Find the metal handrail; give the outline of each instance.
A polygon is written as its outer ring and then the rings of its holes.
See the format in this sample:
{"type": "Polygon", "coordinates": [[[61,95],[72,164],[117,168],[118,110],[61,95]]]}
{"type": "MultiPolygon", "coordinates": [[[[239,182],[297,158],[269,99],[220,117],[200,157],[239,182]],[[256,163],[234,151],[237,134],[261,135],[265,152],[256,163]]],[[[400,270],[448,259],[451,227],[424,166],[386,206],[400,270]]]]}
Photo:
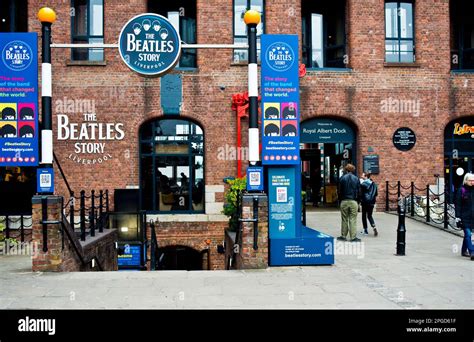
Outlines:
{"type": "Polygon", "coordinates": [[[68,190],[70,196],[73,197],[73,192],[67,179],[56,155],[53,150],[53,157],[56,164],[57,165],[61,175],[65,183],[68,190]]]}

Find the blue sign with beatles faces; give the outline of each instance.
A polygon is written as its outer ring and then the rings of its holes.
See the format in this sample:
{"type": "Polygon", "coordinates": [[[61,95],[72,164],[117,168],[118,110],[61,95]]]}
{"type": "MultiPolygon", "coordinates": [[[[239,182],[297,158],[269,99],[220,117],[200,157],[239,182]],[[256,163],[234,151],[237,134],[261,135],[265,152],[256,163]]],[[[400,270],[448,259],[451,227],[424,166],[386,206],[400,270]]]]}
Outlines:
{"type": "Polygon", "coordinates": [[[121,31],[119,38],[119,52],[122,59],[129,68],[140,74],[154,76],[160,75],[165,73],[173,68],[179,60],[181,52],[181,39],[177,31],[167,18],[157,14],[150,13],[146,13],[134,17],[125,24],[121,31]]]}
{"type": "Polygon", "coordinates": [[[261,39],[262,51],[261,85],[262,93],[262,164],[267,165],[296,165],[300,164],[299,139],[299,96],[298,35],[262,35],[261,39]]]}
{"type": "Polygon", "coordinates": [[[38,66],[37,33],[0,33],[0,156],[0,166],[14,166],[21,167],[38,165],[38,66]]]}

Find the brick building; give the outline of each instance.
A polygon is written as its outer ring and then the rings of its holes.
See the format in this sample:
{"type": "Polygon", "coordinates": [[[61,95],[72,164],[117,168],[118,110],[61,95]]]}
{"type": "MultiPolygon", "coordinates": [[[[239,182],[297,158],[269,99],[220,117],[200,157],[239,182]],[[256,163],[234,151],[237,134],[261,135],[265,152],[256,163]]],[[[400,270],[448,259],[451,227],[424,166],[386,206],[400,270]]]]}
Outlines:
{"type": "MultiPolygon", "coordinates": [[[[379,155],[379,172],[373,179],[380,184],[379,204],[384,203],[384,181],[414,182],[421,185],[443,183],[459,186],[462,175],[460,168],[465,172],[474,168],[474,141],[471,134],[453,134],[455,124],[474,126],[474,25],[474,6],[467,1],[445,0],[339,0],[325,1],[291,0],[179,0],[170,5],[151,0],[52,0],[2,1],[2,13],[10,13],[2,24],[2,31],[41,31],[36,15],[41,6],[48,5],[56,11],[58,18],[53,27],[53,43],[116,43],[122,26],[133,16],[147,12],[162,14],[178,25],[182,39],[188,43],[227,44],[246,42],[242,13],[249,6],[262,12],[263,22],[258,31],[270,34],[297,34],[300,38],[300,62],[306,65],[306,74],[300,81],[302,127],[308,132],[302,141],[303,170],[309,183],[314,182],[313,174],[322,174],[322,195],[318,200],[330,204],[335,201],[333,191],[343,165],[351,160],[362,173],[364,156],[379,155]],[[406,127],[414,133],[417,142],[406,151],[396,148],[393,141],[396,130],[406,127]],[[320,128],[332,130],[329,134],[313,134],[320,128]]],[[[232,95],[247,91],[246,51],[226,49],[185,50],[178,66],[171,74],[180,76],[182,84],[182,100],[178,116],[162,110],[161,78],[147,78],[134,73],[125,66],[116,49],[53,49],[53,113],[55,152],[73,190],[108,189],[138,189],[140,208],[158,215],[160,246],[184,246],[200,251],[210,246],[212,269],[223,268],[224,258],[216,252],[216,246],[222,243],[227,220],[221,213],[224,201],[224,177],[238,175],[235,153],[237,135],[236,114],[231,108],[232,95]],[[110,128],[114,133],[104,139],[71,133],[71,124],[92,124],[110,128]],[[175,196],[178,188],[184,196],[175,196]]],[[[60,175],[56,179],[58,192],[68,196],[60,175]]],[[[246,130],[243,126],[243,147],[246,143],[246,130]]]]}

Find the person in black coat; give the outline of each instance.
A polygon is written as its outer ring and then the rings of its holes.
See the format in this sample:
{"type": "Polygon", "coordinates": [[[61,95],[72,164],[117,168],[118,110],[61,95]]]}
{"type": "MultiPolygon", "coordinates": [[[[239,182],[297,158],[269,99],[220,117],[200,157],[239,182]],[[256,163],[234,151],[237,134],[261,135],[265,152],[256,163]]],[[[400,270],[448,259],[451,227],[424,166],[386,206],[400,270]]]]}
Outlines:
{"type": "Polygon", "coordinates": [[[364,231],[363,232],[364,235],[368,235],[368,228],[367,219],[368,219],[372,228],[373,228],[374,236],[378,236],[378,231],[377,231],[375,222],[372,216],[376,201],[376,198],[378,194],[378,188],[376,183],[371,180],[371,173],[362,173],[361,192],[362,219],[364,231]]]}
{"type": "Polygon", "coordinates": [[[462,228],[464,232],[464,237],[461,252],[463,256],[470,257],[474,261],[474,248],[471,240],[472,230],[474,227],[474,173],[467,173],[464,178],[463,184],[458,191],[456,195],[455,209],[456,217],[456,223],[458,228],[462,228]]]}

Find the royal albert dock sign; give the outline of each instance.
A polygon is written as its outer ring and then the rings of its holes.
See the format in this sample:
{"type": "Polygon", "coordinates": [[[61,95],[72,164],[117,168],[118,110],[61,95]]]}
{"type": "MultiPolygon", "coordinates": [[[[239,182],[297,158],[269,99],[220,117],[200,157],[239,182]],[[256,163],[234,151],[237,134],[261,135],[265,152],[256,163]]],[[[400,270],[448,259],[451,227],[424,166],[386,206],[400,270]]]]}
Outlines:
{"type": "Polygon", "coordinates": [[[157,14],[150,13],[146,13],[134,17],[127,22],[122,29],[119,38],[119,52],[122,59],[129,68],[140,74],[151,76],[157,76],[165,73],[174,67],[178,61],[181,53],[181,40],[179,34],[167,18],[157,14]]]}

